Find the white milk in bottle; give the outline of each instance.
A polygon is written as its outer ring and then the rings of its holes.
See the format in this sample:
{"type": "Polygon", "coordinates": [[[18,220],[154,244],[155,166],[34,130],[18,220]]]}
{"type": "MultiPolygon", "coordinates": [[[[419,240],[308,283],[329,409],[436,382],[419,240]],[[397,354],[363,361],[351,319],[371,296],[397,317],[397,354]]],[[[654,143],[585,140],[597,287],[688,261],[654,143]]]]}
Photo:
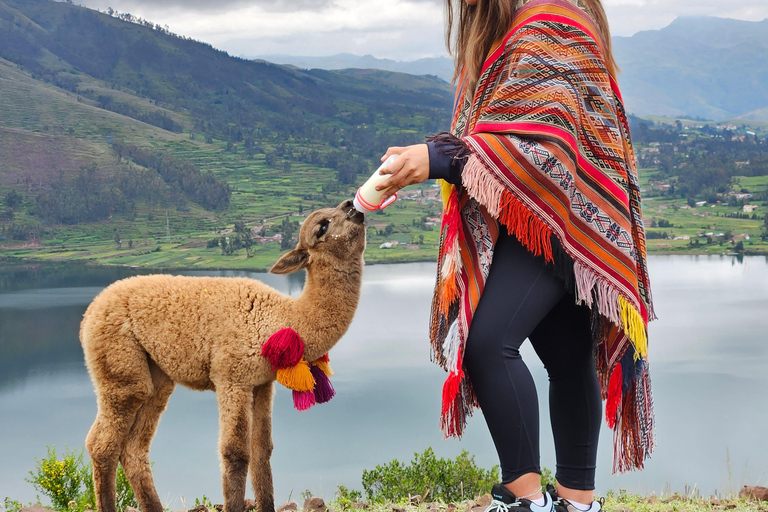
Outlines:
{"type": "Polygon", "coordinates": [[[387,190],[376,191],[375,187],[387,179],[390,175],[380,174],[380,171],[396,160],[399,155],[393,155],[388,158],[381,165],[363,185],[359,188],[353,201],[355,207],[359,212],[366,213],[385,208],[397,199],[397,195],[393,194],[384,202],[382,202],[382,197],[387,190]]]}

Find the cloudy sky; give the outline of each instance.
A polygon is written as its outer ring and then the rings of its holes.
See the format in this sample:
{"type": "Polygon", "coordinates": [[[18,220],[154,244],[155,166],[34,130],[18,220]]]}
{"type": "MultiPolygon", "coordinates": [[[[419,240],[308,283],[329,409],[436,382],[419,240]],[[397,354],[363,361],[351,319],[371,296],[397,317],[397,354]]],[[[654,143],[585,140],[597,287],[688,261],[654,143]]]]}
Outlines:
{"type": "MultiPolygon", "coordinates": [[[[402,60],[444,55],[442,0],[74,0],[82,5],[103,10],[111,7],[170,27],[173,32],[207,42],[234,55],[250,57],[258,55],[279,54],[306,56],[325,56],[343,52],[402,60]]],[[[768,18],[768,0],[603,0],[614,35],[629,36],[639,31],[662,28],[679,16],[707,15],[758,21],[768,18]]]]}

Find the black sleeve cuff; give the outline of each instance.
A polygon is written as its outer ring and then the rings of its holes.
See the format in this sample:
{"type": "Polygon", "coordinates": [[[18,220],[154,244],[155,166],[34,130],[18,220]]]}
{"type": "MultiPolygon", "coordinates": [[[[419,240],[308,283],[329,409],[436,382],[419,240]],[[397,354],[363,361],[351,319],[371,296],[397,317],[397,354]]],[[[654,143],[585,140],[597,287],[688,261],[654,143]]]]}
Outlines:
{"type": "Polygon", "coordinates": [[[427,138],[427,143],[429,154],[430,169],[429,174],[429,179],[443,179],[449,183],[456,185],[461,183],[461,179],[463,168],[471,152],[464,142],[459,138],[452,135],[446,132],[441,133],[427,138]]]}
{"type": "Polygon", "coordinates": [[[429,152],[429,179],[443,179],[450,182],[451,176],[451,172],[453,165],[453,157],[444,153],[441,153],[437,148],[435,142],[429,140],[427,144],[429,152]]]}

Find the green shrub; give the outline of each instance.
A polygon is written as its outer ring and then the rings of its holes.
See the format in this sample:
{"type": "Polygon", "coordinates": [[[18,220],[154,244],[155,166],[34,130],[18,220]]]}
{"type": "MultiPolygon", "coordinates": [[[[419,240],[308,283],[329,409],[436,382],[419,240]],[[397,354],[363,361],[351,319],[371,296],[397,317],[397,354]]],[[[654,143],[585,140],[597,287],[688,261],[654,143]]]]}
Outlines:
{"type": "Polygon", "coordinates": [[[339,507],[344,510],[348,509],[353,503],[362,501],[362,494],[359,490],[349,489],[343,485],[338,485],[336,492],[335,504],[339,507]]]}
{"type": "Polygon", "coordinates": [[[4,512],[17,512],[24,506],[21,502],[13,500],[5,496],[3,503],[0,507],[4,512]]]}
{"type": "Polygon", "coordinates": [[[551,471],[545,467],[541,467],[541,485],[542,489],[546,489],[547,485],[551,485],[556,488],[556,481],[551,471]]]}
{"type": "MultiPolygon", "coordinates": [[[[63,512],[80,512],[95,508],[95,498],[92,471],[92,463],[83,461],[83,449],[78,452],[66,450],[61,459],[57,456],[55,447],[47,446],[47,456],[41,460],[36,460],[36,470],[29,472],[30,477],[26,480],[32,484],[36,490],[49,498],[54,509],[63,512]]],[[[116,484],[116,507],[119,512],[123,512],[127,506],[137,507],[138,505],[131,487],[121,465],[118,465],[116,484]]]]}
{"type": "Polygon", "coordinates": [[[76,503],[80,500],[85,482],[88,478],[88,473],[83,462],[83,452],[66,451],[60,460],[57,456],[55,447],[47,446],[47,456],[41,460],[36,460],[36,470],[29,472],[30,476],[27,481],[33,484],[35,490],[47,496],[50,500],[54,509],[62,511],[69,511],[71,501],[76,503]]]}
{"type": "Polygon", "coordinates": [[[486,493],[499,478],[498,466],[494,466],[491,470],[487,471],[477,467],[472,456],[465,450],[454,459],[437,459],[431,447],[422,454],[416,453],[409,466],[395,460],[384,466],[378,465],[375,469],[363,471],[362,484],[368,498],[375,502],[395,501],[411,495],[429,496],[432,500],[457,501],[474,497],[486,493]]]}

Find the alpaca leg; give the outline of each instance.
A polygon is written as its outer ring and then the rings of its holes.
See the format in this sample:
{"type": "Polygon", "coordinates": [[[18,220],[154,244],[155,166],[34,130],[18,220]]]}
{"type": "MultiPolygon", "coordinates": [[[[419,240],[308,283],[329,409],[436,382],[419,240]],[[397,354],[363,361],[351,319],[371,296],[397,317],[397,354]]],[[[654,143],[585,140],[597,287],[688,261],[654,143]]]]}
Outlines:
{"type": "Polygon", "coordinates": [[[244,512],[244,504],[247,474],[250,456],[250,428],[252,409],[253,394],[251,389],[244,389],[227,386],[217,386],[217,394],[219,410],[219,423],[220,427],[219,446],[222,465],[224,503],[226,512],[244,512]]]}
{"type": "Polygon", "coordinates": [[[270,382],[254,389],[253,396],[253,408],[251,436],[251,448],[250,471],[252,484],[260,512],[274,512],[273,482],[270,461],[273,446],[271,434],[271,418],[274,389],[274,383],[270,382]]]}
{"type": "Polygon", "coordinates": [[[115,512],[116,475],[118,460],[138,410],[151,393],[151,382],[147,383],[132,383],[119,388],[115,393],[105,394],[103,390],[99,398],[97,417],[86,438],[86,446],[93,463],[93,475],[97,511],[102,512],[115,512]]]}
{"type": "Polygon", "coordinates": [[[155,488],[151,471],[149,452],[150,445],[156,431],[160,418],[176,385],[154,362],[150,361],[150,370],[154,387],[154,393],[141,407],[137,412],[135,421],[128,435],[120,457],[120,461],[140,506],[143,512],[162,512],[163,508],[155,488]]]}

